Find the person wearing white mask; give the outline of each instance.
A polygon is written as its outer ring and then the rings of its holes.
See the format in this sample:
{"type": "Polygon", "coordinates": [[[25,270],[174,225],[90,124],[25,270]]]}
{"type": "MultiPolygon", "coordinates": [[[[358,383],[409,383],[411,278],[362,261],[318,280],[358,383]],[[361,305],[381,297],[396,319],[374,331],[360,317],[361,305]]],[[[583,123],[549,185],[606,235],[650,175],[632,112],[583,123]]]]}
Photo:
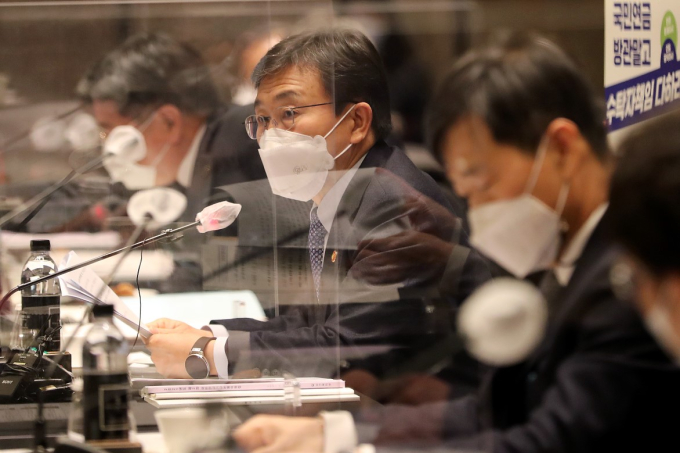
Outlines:
{"type": "MultiPolygon", "coordinates": [[[[406,283],[385,288],[356,285],[349,276],[357,243],[364,239],[407,229],[411,226],[401,210],[408,194],[425,195],[450,215],[464,216],[464,212],[455,212],[433,180],[417,169],[401,150],[389,146],[384,142],[391,125],[388,91],[380,58],[370,41],[360,33],[352,30],[333,29],[303,33],[287,38],[272,48],[256,67],[253,78],[258,91],[254,114],[245,120],[248,134],[259,143],[259,152],[272,192],[279,197],[309,203],[309,226],[303,232],[309,241],[310,291],[300,295],[294,305],[285,307],[286,313],[264,322],[237,319],[211,321],[208,331],[194,329],[179,321],[162,319],[148,325],[157,332],[147,343],[157,368],[164,375],[187,377],[184,361],[191,346],[200,336],[215,336],[216,340],[208,344],[207,357],[211,364],[211,373],[224,377],[235,367],[244,368],[243,363],[278,374],[288,371],[296,375],[309,375],[311,369],[337,373],[339,357],[356,347],[386,347],[389,352],[370,362],[374,373],[380,375],[414,357],[435,337],[434,318],[445,316],[438,310],[426,308],[429,300],[425,290],[411,288],[408,296],[401,295],[406,283]]],[[[351,358],[342,362],[340,373],[365,364],[351,358]]]]}
{"type": "Polygon", "coordinates": [[[611,183],[610,223],[613,234],[626,248],[626,257],[612,275],[613,282],[629,296],[633,296],[649,330],[676,364],[680,364],[680,243],[676,237],[680,228],[680,133],[680,111],[677,110],[652,121],[627,137],[618,150],[621,156],[611,183]]]}
{"type": "MultiPolygon", "coordinates": [[[[257,180],[265,177],[261,162],[250,158],[256,149],[242,130],[239,108],[229,109],[221,103],[208,67],[197,50],[162,33],[143,33],[131,37],[91,67],[78,84],[77,93],[88,107],[100,127],[103,153],[109,156],[105,158],[104,165],[114,183],[121,183],[128,192],[161,186],[173,187],[188,196],[187,208],[181,220],[190,221],[205,206],[215,187],[239,182],[257,180]]],[[[124,197],[130,195],[124,190],[119,190],[124,197]]]]}
{"type": "MultiPolygon", "coordinates": [[[[104,165],[112,181],[111,194],[72,222],[62,226],[63,231],[85,228],[92,230],[107,228],[109,218],[124,215],[134,192],[157,187],[172,188],[186,197],[186,205],[176,204],[172,209],[181,211],[178,222],[194,222],[195,215],[223,193],[216,188],[225,185],[262,179],[266,176],[260,161],[253,157],[258,150],[243,131],[241,107],[227,107],[220,100],[208,67],[198,50],[163,33],[140,33],[132,36],[93,65],[77,84],[76,92],[100,127],[104,165]]],[[[200,244],[206,237],[191,235],[174,245],[175,267],[171,278],[153,284],[161,292],[201,291],[202,287],[200,244]]],[[[146,207],[132,206],[133,213],[146,207]]]]}
{"type": "MultiPolygon", "coordinates": [[[[373,442],[355,451],[390,451],[390,446],[416,451],[482,451],[500,453],[631,451],[663,450],[679,443],[675,440],[676,419],[669,416],[679,405],[678,372],[654,341],[631,304],[616,298],[609,274],[622,254],[606,229],[609,181],[613,161],[609,154],[602,107],[576,65],[559,47],[544,38],[514,33],[494,45],[471,52],[456,63],[436,93],[427,117],[430,141],[457,193],[468,199],[472,244],[519,279],[543,271],[540,287],[547,301],[548,319],[545,337],[528,357],[518,364],[491,369],[478,395],[455,400],[444,406],[387,407],[380,411],[352,414],[339,412],[317,418],[258,417],[237,429],[235,439],[250,452],[299,451],[333,453],[353,451],[359,441],[373,442]]],[[[624,183],[631,198],[644,189],[640,185],[624,183]]],[[[634,228],[636,215],[627,215],[620,228],[634,228]]],[[[660,289],[651,297],[660,305],[665,293],[660,289]]],[[[663,326],[665,342],[676,338],[663,326]]],[[[649,185],[657,176],[649,173],[649,185]]],[[[655,133],[661,140],[663,128],[655,133]]]]}

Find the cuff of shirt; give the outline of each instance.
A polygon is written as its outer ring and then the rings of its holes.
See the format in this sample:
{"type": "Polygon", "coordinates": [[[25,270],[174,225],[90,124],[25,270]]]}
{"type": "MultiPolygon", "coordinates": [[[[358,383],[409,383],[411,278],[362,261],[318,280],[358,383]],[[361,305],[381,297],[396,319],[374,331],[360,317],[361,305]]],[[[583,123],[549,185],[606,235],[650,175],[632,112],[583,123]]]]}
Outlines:
{"type": "Polygon", "coordinates": [[[202,330],[210,330],[213,334],[213,336],[218,337],[228,337],[229,335],[228,330],[223,326],[219,324],[211,324],[202,327],[202,330]]]}
{"type": "Polygon", "coordinates": [[[324,453],[340,453],[351,452],[357,447],[358,439],[353,419],[350,413],[345,411],[322,412],[318,415],[324,420],[324,453]]]}
{"type": "Polygon", "coordinates": [[[203,330],[210,330],[216,338],[214,350],[214,357],[213,357],[218,377],[222,379],[228,379],[229,367],[229,362],[226,351],[226,347],[229,335],[228,331],[224,326],[215,324],[202,327],[203,330]]]}

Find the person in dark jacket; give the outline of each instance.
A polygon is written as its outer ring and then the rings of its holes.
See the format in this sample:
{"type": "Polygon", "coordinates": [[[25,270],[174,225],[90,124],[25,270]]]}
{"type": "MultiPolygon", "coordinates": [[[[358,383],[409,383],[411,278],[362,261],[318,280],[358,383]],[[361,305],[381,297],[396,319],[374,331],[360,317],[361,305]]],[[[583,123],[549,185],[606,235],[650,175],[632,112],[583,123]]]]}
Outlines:
{"type": "Polygon", "coordinates": [[[487,375],[479,394],[443,403],[414,407],[391,406],[350,415],[342,412],[316,419],[291,419],[262,416],[245,423],[234,436],[248,451],[351,451],[359,441],[369,441],[388,451],[395,446],[411,450],[517,452],[579,452],[664,450],[674,442],[674,418],[666,416],[678,406],[678,371],[651,337],[634,306],[616,298],[609,275],[622,252],[604,226],[608,219],[609,184],[612,162],[608,149],[602,107],[574,63],[554,44],[540,37],[513,35],[495,46],[472,52],[455,64],[435,96],[428,118],[431,139],[458,194],[468,199],[472,244],[519,279],[542,272],[540,286],[548,305],[548,323],[543,340],[526,359],[514,365],[494,368],[487,375]]]}
{"type": "MultiPolygon", "coordinates": [[[[212,373],[225,377],[236,366],[265,368],[278,375],[286,371],[306,375],[317,371],[323,363],[331,371],[360,367],[380,376],[400,373],[403,366],[439,338],[440,332],[449,330],[450,304],[433,305],[428,283],[417,279],[386,285],[371,285],[353,277],[351,271],[359,242],[417,228],[416,207],[426,211],[428,204],[434,204],[450,218],[462,218],[466,212],[453,209],[432,179],[417,169],[401,150],[389,147],[384,141],[391,128],[388,92],[380,58],[368,39],[356,31],[334,29],[300,34],[285,39],[271,49],[258,65],[253,76],[258,91],[254,115],[245,120],[251,138],[257,139],[271,191],[280,198],[307,204],[303,232],[308,241],[304,245],[306,271],[294,274],[308,283],[308,291],[300,291],[294,304],[266,322],[243,319],[211,321],[208,331],[190,328],[181,322],[164,319],[150,324],[159,331],[147,343],[159,372],[172,376],[187,376],[183,363],[192,345],[201,335],[218,338],[206,345],[212,373]],[[385,351],[371,355],[370,360],[357,351],[385,351]]],[[[433,222],[443,236],[452,237],[457,223],[433,222]]],[[[473,271],[480,282],[489,277],[485,267],[473,271]]],[[[466,247],[467,234],[460,232],[460,247],[466,247]]],[[[251,208],[244,202],[243,212],[251,208]]]]}

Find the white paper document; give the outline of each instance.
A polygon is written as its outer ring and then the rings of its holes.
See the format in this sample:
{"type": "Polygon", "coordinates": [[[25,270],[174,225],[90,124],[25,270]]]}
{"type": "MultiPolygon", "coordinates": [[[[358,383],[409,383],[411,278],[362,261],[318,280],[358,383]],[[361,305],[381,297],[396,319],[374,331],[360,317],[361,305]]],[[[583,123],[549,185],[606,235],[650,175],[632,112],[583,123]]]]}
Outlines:
{"type": "MultiPolygon", "coordinates": [[[[100,277],[87,267],[59,276],[62,292],[62,296],[69,296],[87,303],[94,304],[108,304],[114,306],[114,316],[135,330],[139,327],[140,335],[146,338],[150,337],[151,333],[146,325],[140,322],[138,315],[133,312],[104,282],[100,277]]],[[[76,253],[72,250],[62,261],[59,268],[62,269],[78,264],[80,261],[76,253]]]]}
{"type": "MultiPolygon", "coordinates": [[[[147,396],[143,399],[156,408],[175,408],[182,407],[203,406],[208,402],[215,402],[230,406],[246,406],[269,405],[283,405],[287,403],[285,396],[253,397],[219,398],[207,400],[205,399],[179,399],[159,400],[147,396]]],[[[302,404],[323,403],[356,402],[360,401],[359,395],[352,393],[338,393],[330,395],[301,395],[300,400],[302,404]]]]}

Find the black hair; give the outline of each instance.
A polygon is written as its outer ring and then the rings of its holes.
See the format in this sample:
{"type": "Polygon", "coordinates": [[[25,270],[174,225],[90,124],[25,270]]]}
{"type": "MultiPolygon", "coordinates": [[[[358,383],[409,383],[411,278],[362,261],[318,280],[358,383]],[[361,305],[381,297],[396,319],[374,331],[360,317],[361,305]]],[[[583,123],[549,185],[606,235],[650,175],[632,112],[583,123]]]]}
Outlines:
{"type": "Polygon", "coordinates": [[[120,113],[127,116],[135,116],[139,109],[152,105],[173,104],[187,114],[208,115],[220,106],[218,93],[211,79],[209,70],[197,50],[160,33],[133,35],[121,46],[108,54],[93,66],[79,82],[76,91],[80,98],[87,103],[96,100],[111,100],[117,103],[120,113]]]}
{"type": "Polygon", "coordinates": [[[299,67],[318,71],[323,85],[328,95],[336,101],[336,115],[340,114],[347,103],[367,102],[371,107],[373,112],[372,128],[377,139],[385,139],[392,129],[389,95],[386,76],[382,61],[376,49],[367,37],[358,31],[349,29],[334,28],[329,30],[307,32],[291,36],[283,40],[270,49],[255,68],[252,78],[254,84],[257,88],[265,77],[277,74],[291,67],[299,67]]]}
{"type": "Polygon", "coordinates": [[[500,143],[515,146],[529,153],[534,154],[549,123],[557,118],[565,118],[574,122],[591,146],[597,157],[603,160],[608,156],[605,122],[604,102],[598,100],[592,88],[573,61],[556,45],[544,38],[527,33],[513,33],[487,47],[469,52],[456,63],[440,85],[431,102],[426,117],[426,132],[428,144],[441,162],[442,141],[447,130],[465,117],[478,116],[488,125],[495,140],[500,143]]]}
{"type": "Polygon", "coordinates": [[[629,135],[619,147],[620,158],[613,176],[610,191],[610,202],[608,210],[608,224],[615,238],[655,273],[662,274],[667,271],[680,270],[680,109],[651,121],[629,135]]]}

